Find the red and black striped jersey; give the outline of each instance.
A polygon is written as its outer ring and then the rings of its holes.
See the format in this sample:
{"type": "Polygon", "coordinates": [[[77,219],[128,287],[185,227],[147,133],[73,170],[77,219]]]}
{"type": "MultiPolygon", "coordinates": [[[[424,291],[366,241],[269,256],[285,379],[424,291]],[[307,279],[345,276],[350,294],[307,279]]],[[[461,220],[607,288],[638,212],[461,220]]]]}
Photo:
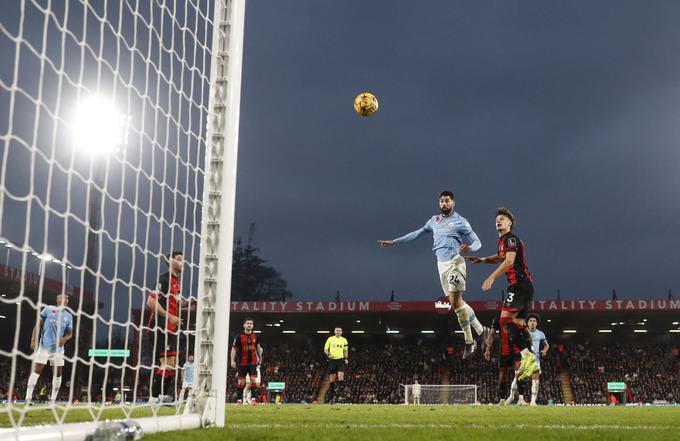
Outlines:
{"type": "Polygon", "coordinates": [[[242,332],[233,341],[232,347],[236,349],[236,359],[239,364],[243,366],[251,364],[255,365],[259,363],[257,347],[261,345],[261,340],[258,334],[253,332],[249,333],[242,332]]]}
{"type": "Polygon", "coordinates": [[[516,235],[511,232],[509,232],[499,237],[498,242],[498,256],[500,257],[501,261],[504,260],[507,252],[515,252],[516,255],[513,266],[506,272],[508,282],[512,285],[521,282],[531,282],[533,280],[526,263],[525,247],[522,241],[516,235]]]}
{"type": "MultiPolygon", "coordinates": [[[[179,312],[179,301],[181,282],[178,278],[173,276],[168,272],[160,275],[156,290],[151,292],[149,295],[155,298],[158,303],[167,313],[178,316],[179,312]]],[[[145,326],[152,329],[157,328],[173,332],[178,330],[177,326],[167,321],[167,317],[157,316],[154,310],[147,307],[146,310],[147,317],[145,321],[145,326]]]]}

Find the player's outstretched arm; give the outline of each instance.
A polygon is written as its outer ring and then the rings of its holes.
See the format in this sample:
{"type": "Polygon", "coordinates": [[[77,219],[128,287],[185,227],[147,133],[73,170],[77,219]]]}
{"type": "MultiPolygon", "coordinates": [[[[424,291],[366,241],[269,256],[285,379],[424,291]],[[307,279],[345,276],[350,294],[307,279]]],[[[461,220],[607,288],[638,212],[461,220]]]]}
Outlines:
{"type": "Polygon", "coordinates": [[[377,241],[380,247],[391,247],[394,245],[394,241],[392,240],[379,240],[377,241]]]}
{"type": "Polygon", "coordinates": [[[464,256],[464,258],[474,264],[485,263],[489,264],[493,264],[497,263],[501,260],[500,259],[498,255],[493,255],[484,257],[468,256],[464,256]]]}
{"type": "Polygon", "coordinates": [[[409,242],[413,241],[417,239],[431,230],[429,226],[429,220],[424,227],[393,240],[378,240],[378,244],[382,247],[390,247],[396,244],[409,242]]]}
{"type": "Polygon", "coordinates": [[[491,288],[495,280],[510,269],[513,265],[516,257],[516,252],[510,251],[505,254],[505,258],[492,274],[485,280],[482,286],[482,290],[487,291],[491,288]]]}

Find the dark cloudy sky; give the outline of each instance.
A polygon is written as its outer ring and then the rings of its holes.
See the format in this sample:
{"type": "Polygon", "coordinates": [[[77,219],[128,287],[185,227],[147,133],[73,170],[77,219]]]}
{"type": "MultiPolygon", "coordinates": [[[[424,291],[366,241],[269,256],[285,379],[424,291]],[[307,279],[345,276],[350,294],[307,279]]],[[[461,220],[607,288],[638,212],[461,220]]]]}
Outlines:
{"type": "MultiPolygon", "coordinates": [[[[330,299],[339,288],[344,298],[386,299],[393,288],[398,299],[428,299],[440,294],[430,236],[394,249],[378,249],[375,240],[394,238],[422,226],[437,209],[437,192],[448,187],[457,195],[457,210],[469,220],[483,242],[484,255],[495,253],[494,215],[496,206],[509,206],[518,218],[517,233],[526,242],[528,263],[535,277],[538,298],[553,297],[558,287],[565,298],[603,298],[615,287],[620,298],[662,297],[670,287],[680,296],[679,266],[680,186],[680,3],[675,1],[478,1],[412,1],[250,0],[247,5],[237,200],[237,235],[246,235],[248,222],[257,221],[256,241],[265,259],[280,270],[298,299],[330,299]],[[362,91],[374,92],[380,100],[380,111],[371,118],[360,118],[352,110],[353,96],[362,91]]],[[[480,284],[493,267],[469,267],[467,297],[482,299],[480,284]]],[[[497,281],[496,292],[506,285],[504,280],[497,281]]]]}

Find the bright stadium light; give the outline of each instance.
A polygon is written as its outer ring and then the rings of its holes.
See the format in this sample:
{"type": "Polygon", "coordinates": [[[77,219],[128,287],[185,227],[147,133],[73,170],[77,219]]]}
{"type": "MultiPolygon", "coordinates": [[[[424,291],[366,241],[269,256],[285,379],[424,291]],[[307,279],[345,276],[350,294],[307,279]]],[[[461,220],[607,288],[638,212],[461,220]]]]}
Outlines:
{"type": "Polygon", "coordinates": [[[635,328],[634,333],[647,333],[647,330],[645,329],[636,329],[635,328]]]}
{"type": "Polygon", "coordinates": [[[680,333],[680,329],[670,329],[669,332],[672,333],[680,333]]]}
{"type": "Polygon", "coordinates": [[[680,323],[680,322],[675,321],[677,322],[672,322],[672,325],[679,325],[680,323]]]}
{"type": "Polygon", "coordinates": [[[294,334],[297,332],[293,330],[283,330],[282,333],[287,334],[294,334]]]}
{"type": "Polygon", "coordinates": [[[421,330],[421,333],[424,334],[434,334],[434,331],[432,330],[421,330]]]}
{"type": "Polygon", "coordinates": [[[600,333],[610,333],[613,331],[610,329],[601,329],[597,331],[600,333]]]}
{"type": "Polygon", "coordinates": [[[397,334],[400,332],[397,330],[386,330],[386,333],[389,334],[397,334]]]}
{"type": "Polygon", "coordinates": [[[574,329],[567,329],[563,330],[563,333],[567,334],[572,333],[576,333],[576,330],[574,329]]]}
{"type": "Polygon", "coordinates": [[[328,334],[331,332],[327,330],[317,330],[316,333],[319,334],[328,334]]]}
{"type": "Polygon", "coordinates": [[[81,101],[77,106],[72,127],[75,146],[81,151],[96,154],[104,154],[123,150],[127,143],[127,130],[129,123],[129,117],[116,109],[112,101],[99,96],[90,96],[81,101]]]}
{"type": "Polygon", "coordinates": [[[352,330],[351,333],[354,334],[362,334],[365,332],[362,330],[352,330]]]}

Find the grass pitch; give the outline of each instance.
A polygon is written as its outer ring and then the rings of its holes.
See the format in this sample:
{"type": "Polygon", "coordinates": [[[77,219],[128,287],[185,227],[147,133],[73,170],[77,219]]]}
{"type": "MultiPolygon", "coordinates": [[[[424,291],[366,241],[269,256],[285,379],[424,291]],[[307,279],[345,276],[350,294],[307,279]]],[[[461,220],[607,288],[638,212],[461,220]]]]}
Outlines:
{"type": "MultiPolygon", "coordinates": [[[[279,440],[306,441],[336,440],[340,441],[369,440],[402,440],[406,441],[433,440],[507,440],[519,437],[536,441],[551,440],[632,440],[642,441],[663,440],[680,440],[680,407],[569,407],[427,406],[371,405],[299,405],[237,406],[227,405],[227,427],[145,435],[145,441],[279,440]]],[[[36,424],[53,418],[50,410],[35,410],[23,424],[36,424]]],[[[70,422],[89,420],[89,414],[82,409],[67,418],[70,422]]],[[[4,414],[0,424],[6,428],[8,421],[4,414]]],[[[174,410],[170,408],[163,412],[172,414],[174,410]]],[[[116,416],[106,414],[110,419],[116,416]]]]}

